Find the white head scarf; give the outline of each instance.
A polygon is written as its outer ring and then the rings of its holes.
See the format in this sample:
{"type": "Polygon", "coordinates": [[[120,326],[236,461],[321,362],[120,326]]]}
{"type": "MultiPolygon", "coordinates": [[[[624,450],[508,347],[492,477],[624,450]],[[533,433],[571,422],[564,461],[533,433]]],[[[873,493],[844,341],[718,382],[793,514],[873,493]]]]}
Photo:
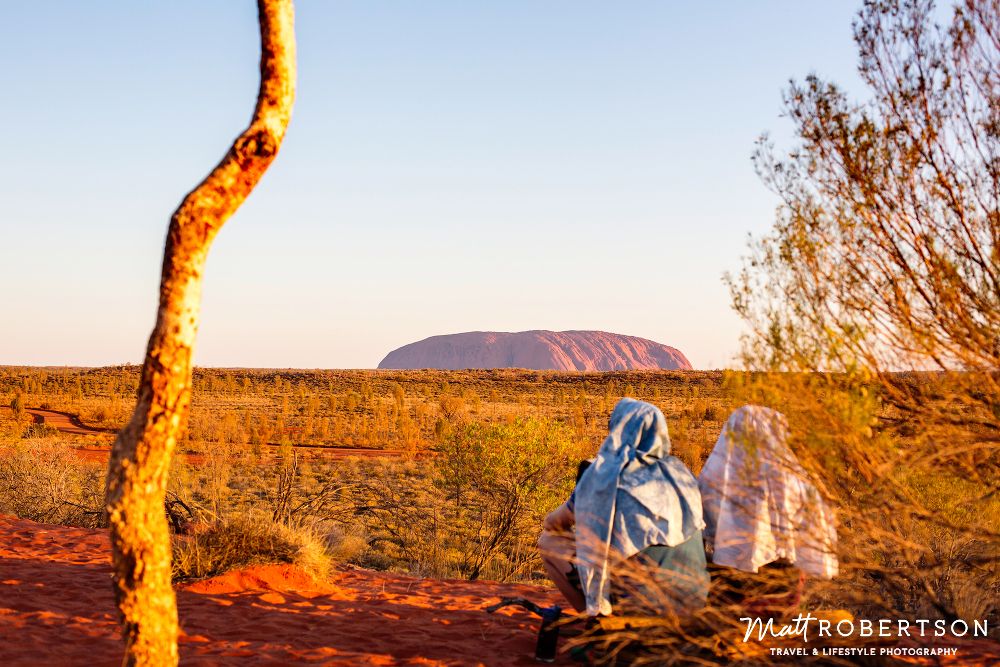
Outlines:
{"type": "Polygon", "coordinates": [[[704,534],[706,546],[713,551],[712,562],[749,572],[757,572],[759,567],[779,559],[785,559],[809,575],[825,578],[836,576],[838,569],[836,550],[837,539],[834,516],[787,444],[788,423],[782,413],[760,406],[743,406],[731,415],[699,477],[706,527],[704,534]]]}
{"type": "Polygon", "coordinates": [[[609,420],[609,432],[592,463],[580,478],[575,491],[576,543],[578,564],[588,615],[611,614],[609,570],[608,561],[611,556],[626,559],[652,545],[676,546],[685,542],[704,526],[697,480],[680,460],[670,455],[670,443],[665,419],[661,411],[651,404],[625,398],[616,405],[609,420]]]}

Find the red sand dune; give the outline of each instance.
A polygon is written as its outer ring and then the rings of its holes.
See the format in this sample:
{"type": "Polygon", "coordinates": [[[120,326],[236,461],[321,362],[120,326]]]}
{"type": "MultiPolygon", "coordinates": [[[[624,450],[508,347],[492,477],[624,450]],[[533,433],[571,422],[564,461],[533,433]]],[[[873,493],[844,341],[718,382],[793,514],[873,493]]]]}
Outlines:
{"type": "MultiPolygon", "coordinates": [[[[546,605],[557,601],[554,590],[530,586],[481,582],[426,580],[350,568],[341,569],[326,582],[317,582],[292,565],[256,566],[181,587],[177,594],[182,633],[180,640],[181,662],[186,665],[293,665],[515,666],[532,664],[537,619],[518,609],[508,608],[490,616],[481,608],[505,596],[524,596],[546,605]]],[[[109,549],[107,531],[51,526],[0,515],[0,665],[118,666],[122,652],[110,582],[109,549]]],[[[905,662],[927,665],[1000,665],[997,643],[988,639],[960,642],[960,656],[940,660],[911,658],[905,662]]],[[[557,664],[570,664],[566,655],[557,664]]]]}
{"type": "MultiPolygon", "coordinates": [[[[177,593],[183,635],[180,643],[182,665],[252,664],[257,665],[319,664],[328,665],[532,665],[536,620],[524,611],[505,609],[490,617],[481,608],[503,596],[525,596],[546,604],[554,602],[554,592],[538,587],[480,582],[425,580],[348,568],[337,572],[328,583],[319,584],[292,566],[259,566],[183,587],[177,593]]],[[[0,515],[0,665],[120,665],[121,650],[111,589],[107,532],[40,524],[0,515]]]]}

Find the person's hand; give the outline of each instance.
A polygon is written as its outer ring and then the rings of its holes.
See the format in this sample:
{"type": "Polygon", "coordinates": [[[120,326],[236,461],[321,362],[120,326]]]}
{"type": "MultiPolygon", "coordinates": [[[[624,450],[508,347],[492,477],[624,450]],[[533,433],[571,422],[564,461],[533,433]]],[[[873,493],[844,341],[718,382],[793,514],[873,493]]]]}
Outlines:
{"type": "Polygon", "coordinates": [[[557,508],[546,516],[543,522],[543,529],[552,532],[565,531],[571,529],[575,522],[575,518],[573,513],[564,502],[557,508]]]}

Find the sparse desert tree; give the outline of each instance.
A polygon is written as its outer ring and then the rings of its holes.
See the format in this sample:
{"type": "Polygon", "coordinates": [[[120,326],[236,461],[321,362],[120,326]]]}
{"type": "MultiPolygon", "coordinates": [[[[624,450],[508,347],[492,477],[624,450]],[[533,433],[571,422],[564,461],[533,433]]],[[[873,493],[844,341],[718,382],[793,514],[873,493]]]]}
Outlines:
{"type": "Polygon", "coordinates": [[[14,395],[13,399],[11,401],[10,406],[15,422],[19,422],[22,420],[24,413],[24,403],[22,395],[19,393],[14,395]]]}
{"type": "Polygon", "coordinates": [[[176,604],[171,584],[171,545],[163,506],[170,460],[189,410],[192,379],[192,352],[198,324],[202,278],[209,245],[225,221],[238,209],[275,158],[289,122],[294,97],[295,49],[292,0],[258,0],[261,47],[261,80],[256,106],[249,127],[237,138],[223,160],[184,199],[170,220],[164,255],[157,319],[148,344],[133,415],[114,443],[107,476],[106,503],[113,547],[115,596],[121,613],[126,647],[125,665],[173,665],[178,661],[176,604]]]}
{"type": "Polygon", "coordinates": [[[764,141],[754,157],[760,174],[782,202],[774,234],[756,245],[749,267],[732,286],[737,308],[755,328],[749,351],[755,367],[845,369],[858,364],[875,369],[1000,370],[1000,115],[1000,9],[994,0],[968,0],[957,6],[950,30],[934,26],[930,0],[868,1],[855,27],[862,77],[873,95],[866,103],[851,103],[843,91],[813,75],[789,88],[786,109],[796,128],[801,145],[783,157],[764,141]]]}
{"type": "Polygon", "coordinates": [[[509,577],[526,567],[535,556],[534,543],[543,515],[567,497],[570,491],[571,474],[579,460],[593,453],[593,447],[575,440],[569,428],[555,420],[519,419],[510,424],[457,423],[437,447],[438,456],[434,458],[435,483],[445,492],[449,505],[447,512],[451,529],[463,547],[461,573],[470,579],[478,579],[490,564],[494,564],[493,576],[509,577]],[[514,554],[525,554],[523,561],[518,561],[514,554]]]}
{"type": "MultiPolygon", "coordinates": [[[[792,413],[796,432],[844,513],[843,556],[858,574],[856,593],[869,596],[865,603],[902,612],[924,611],[948,618],[961,617],[969,589],[995,601],[1000,574],[1000,511],[996,502],[1000,484],[1000,77],[1000,4],[995,0],[961,0],[954,8],[949,26],[939,27],[931,0],[867,0],[854,24],[861,77],[870,94],[864,102],[852,102],[841,89],[813,75],[789,87],[785,105],[798,139],[790,152],[779,152],[765,140],[754,157],[761,178],[781,199],[776,223],[770,235],[754,243],[742,273],[729,280],[735,307],[751,328],[744,347],[748,368],[806,373],[770,377],[756,396],[792,413]]],[[[997,614],[992,602],[982,614],[997,614]]]]}

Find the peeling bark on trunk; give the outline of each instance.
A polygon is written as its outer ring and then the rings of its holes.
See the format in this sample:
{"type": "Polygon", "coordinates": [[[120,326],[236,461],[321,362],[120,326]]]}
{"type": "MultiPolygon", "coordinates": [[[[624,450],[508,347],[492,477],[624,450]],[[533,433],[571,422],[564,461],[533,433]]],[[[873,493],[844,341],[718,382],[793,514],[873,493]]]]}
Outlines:
{"type": "Polygon", "coordinates": [[[170,582],[171,562],[170,538],[164,510],[165,491],[170,461],[189,408],[192,370],[191,359],[199,318],[202,276],[208,249],[216,233],[251,192],[276,155],[288,125],[294,97],[295,55],[292,0],[258,0],[261,41],[261,80],[256,108],[250,126],[238,137],[224,159],[183,201],[171,218],[164,254],[157,320],[149,340],[134,413],[114,444],[107,476],[106,499],[113,548],[114,588],[122,619],[127,665],[175,665],[178,659],[177,642],[178,626],[174,593],[170,582]]]}

